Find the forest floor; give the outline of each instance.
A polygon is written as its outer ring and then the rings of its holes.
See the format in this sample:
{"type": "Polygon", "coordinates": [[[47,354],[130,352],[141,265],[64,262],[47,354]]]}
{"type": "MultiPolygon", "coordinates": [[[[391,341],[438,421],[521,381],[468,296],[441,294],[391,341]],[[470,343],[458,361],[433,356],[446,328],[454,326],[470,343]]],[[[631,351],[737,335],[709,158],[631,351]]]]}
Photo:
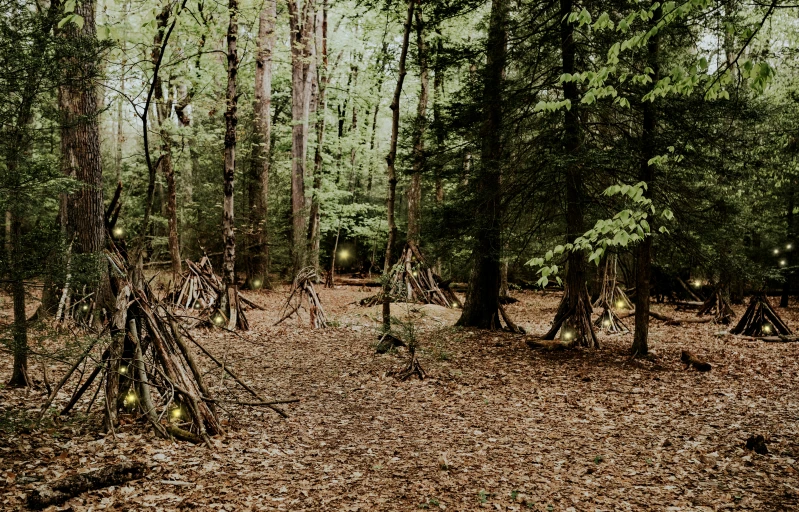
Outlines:
{"type": "MultiPolygon", "coordinates": [[[[219,330],[195,330],[199,341],[263,394],[277,399],[298,398],[301,402],[284,406],[290,418],[282,419],[269,410],[227,405],[223,414],[227,434],[214,439],[214,449],[156,439],[148,426],[128,416],[115,436],[100,434],[99,417],[78,415],[33,426],[25,418],[35,413],[44,401],[44,391],[0,390],[0,510],[18,510],[31,489],[43,482],[128,459],[146,462],[151,468],[144,479],[85,494],[68,502],[61,510],[363,510],[624,510],[798,510],[799,498],[799,343],[758,343],[717,335],[723,327],[710,324],[667,325],[652,321],[651,333],[654,361],[629,360],[630,335],[599,337],[604,347],[597,351],[544,352],[528,349],[523,336],[454,328],[459,312],[432,306],[394,306],[416,329],[427,379],[399,382],[384,374],[405,362],[406,353],[375,355],[377,309],[362,308],[353,303],[369,293],[355,288],[321,289],[321,297],[336,328],[313,330],[292,320],[273,327],[287,290],[247,294],[268,311],[248,311],[252,331],[238,336],[219,330]],[[709,374],[682,370],[680,350],[689,349],[714,365],[709,374]],[[756,433],[766,436],[769,454],[759,455],[744,449],[745,440],[756,433]]],[[[560,295],[526,292],[508,310],[529,332],[543,334],[554,314],[560,295]]],[[[248,399],[207,360],[199,358],[215,396],[248,399]]],[[[778,310],[791,327],[799,329],[799,307],[778,310]]],[[[4,354],[0,363],[0,382],[8,382],[11,358],[4,354]]],[[[29,373],[38,380],[42,375],[42,363],[34,357],[29,373]]],[[[63,365],[48,364],[51,382],[63,375],[63,365]]],[[[10,313],[7,297],[3,297],[0,322],[8,323],[10,313]]],[[[56,401],[63,406],[74,386],[72,382],[56,401]]],[[[671,306],[656,305],[657,310],[678,317],[671,306]]]]}

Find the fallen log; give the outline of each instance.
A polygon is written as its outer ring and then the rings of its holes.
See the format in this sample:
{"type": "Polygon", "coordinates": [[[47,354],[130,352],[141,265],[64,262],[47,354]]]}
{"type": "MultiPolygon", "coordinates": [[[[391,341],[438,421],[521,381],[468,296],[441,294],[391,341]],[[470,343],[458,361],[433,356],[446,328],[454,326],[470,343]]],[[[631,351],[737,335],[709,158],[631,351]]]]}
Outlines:
{"type": "Polygon", "coordinates": [[[122,484],[131,480],[142,478],[146,469],[146,464],[139,462],[124,462],[86,473],[74,475],[57,481],[37,489],[27,498],[27,506],[37,511],[53,505],[57,505],[88,491],[122,484]]]}

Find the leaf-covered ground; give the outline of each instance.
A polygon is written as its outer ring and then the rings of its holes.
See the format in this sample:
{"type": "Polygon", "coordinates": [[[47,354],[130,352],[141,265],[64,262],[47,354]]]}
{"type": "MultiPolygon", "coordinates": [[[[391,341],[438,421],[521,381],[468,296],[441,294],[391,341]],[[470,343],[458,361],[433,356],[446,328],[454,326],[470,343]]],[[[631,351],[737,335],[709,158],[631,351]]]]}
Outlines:
{"type": "MultiPolygon", "coordinates": [[[[292,320],[273,328],[286,290],[249,295],[269,311],[248,313],[254,331],[238,336],[222,331],[196,331],[196,339],[270,399],[300,398],[300,403],[284,406],[290,417],[286,421],[267,409],[225,405],[226,436],[216,439],[214,449],[156,439],[145,425],[128,416],[116,436],[99,434],[99,419],[75,417],[32,427],[25,419],[25,411],[35,411],[44,399],[42,391],[0,390],[0,510],[19,510],[29,490],[43,482],[126,459],[145,461],[152,468],[145,479],[83,495],[67,503],[72,510],[174,510],[184,508],[207,510],[473,510],[481,507],[500,510],[796,510],[799,506],[799,424],[799,344],[765,344],[716,335],[722,328],[709,323],[672,326],[652,321],[653,362],[629,360],[631,336],[603,337],[600,351],[545,352],[529,350],[523,336],[463,330],[452,327],[458,313],[431,306],[394,306],[397,314],[411,323],[422,348],[421,361],[430,378],[399,383],[384,373],[404,362],[405,353],[374,355],[376,311],[353,304],[368,293],[351,288],[320,291],[335,328],[314,331],[292,320]],[[684,371],[678,356],[686,347],[713,364],[711,373],[684,371]],[[766,436],[769,455],[759,455],[744,449],[745,440],[754,433],[766,436]]],[[[544,333],[557,305],[559,294],[519,293],[520,302],[508,307],[515,319],[533,333],[544,333]]],[[[207,359],[200,358],[213,393],[220,397],[249,399],[207,359]]],[[[799,328],[799,315],[794,308],[780,311],[791,327],[799,328]]],[[[8,381],[11,359],[5,354],[0,365],[0,381],[8,381]]],[[[48,363],[51,382],[62,375],[64,367],[48,363]]],[[[34,359],[30,375],[41,380],[42,364],[34,359]]],[[[75,385],[71,382],[57,400],[62,406],[75,385]]],[[[671,307],[658,306],[661,312],[679,316],[671,307]]]]}

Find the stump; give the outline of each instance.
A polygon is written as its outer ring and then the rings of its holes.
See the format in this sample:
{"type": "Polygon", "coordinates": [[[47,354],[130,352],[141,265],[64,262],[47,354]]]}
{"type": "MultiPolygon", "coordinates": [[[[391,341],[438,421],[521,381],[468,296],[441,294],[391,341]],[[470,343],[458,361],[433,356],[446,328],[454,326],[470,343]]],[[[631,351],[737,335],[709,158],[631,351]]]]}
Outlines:
{"type": "Polygon", "coordinates": [[[320,299],[314,287],[314,283],[317,279],[317,275],[314,268],[309,266],[301,270],[294,279],[291,290],[281,313],[281,318],[273,325],[277,325],[296,314],[301,320],[300,309],[306,309],[309,315],[309,322],[311,327],[324,329],[328,326],[325,312],[320,299]]]}
{"type": "Polygon", "coordinates": [[[757,338],[778,335],[787,336],[793,333],[774,310],[764,292],[760,292],[752,297],[746,311],[736,326],[730,330],[730,334],[740,334],[757,338]]]}

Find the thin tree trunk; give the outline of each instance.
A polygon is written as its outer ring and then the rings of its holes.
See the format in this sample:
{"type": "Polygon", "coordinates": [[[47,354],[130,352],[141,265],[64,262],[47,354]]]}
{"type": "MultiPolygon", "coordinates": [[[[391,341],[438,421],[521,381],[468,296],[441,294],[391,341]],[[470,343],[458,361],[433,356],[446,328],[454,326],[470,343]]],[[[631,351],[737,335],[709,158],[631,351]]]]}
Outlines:
{"type": "Polygon", "coordinates": [[[795,188],[793,183],[789,183],[787,213],[787,237],[788,243],[792,245],[790,250],[786,248],[785,261],[786,267],[784,277],[784,282],[780,302],[780,307],[788,307],[789,301],[793,286],[792,285],[794,271],[793,270],[794,259],[792,246],[795,236],[795,221],[793,211],[795,207],[795,188]]]}
{"type": "Polygon", "coordinates": [[[20,266],[22,261],[22,249],[20,245],[22,232],[21,225],[21,219],[16,215],[11,215],[8,235],[10,235],[8,240],[10,252],[9,260],[14,267],[11,273],[12,281],[11,290],[12,294],[14,319],[13,330],[13,343],[12,347],[13,357],[13,365],[12,376],[8,384],[11,387],[27,387],[29,383],[27,371],[28,365],[28,350],[26,304],[25,289],[20,266]]]}
{"type": "Polygon", "coordinates": [[[254,114],[256,127],[253,147],[252,168],[250,179],[250,211],[254,234],[252,248],[250,284],[256,288],[261,284],[269,286],[268,204],[269,176],[271,164],[271,119],[270,115],[272,92],[273,51],[275,40],[275,28],[277,12],[276,0],[267,0],[260,14],[256,57],[254,114]]]}
{"type": "Polygon", "coordinates": [[[493,0],[492,4],[487,49],[487,61],[484,77],[482,142],[480,167],[474,184],[478,199],[476,214],[475,242],[472,253],[474,264],[467,291],[466,300],[458,325],[490,329],[502,327],[498,318],[499,306],[501,230],[501,207],[500,202],[501,168],[503,157],[502,139],[503,119],[502,101],[507,38],[507,0],[493,0]]]}
{"type": "MultiPolygon", "coordinates": [[[[650,307],[650,300],[652,253],[652,235],[644,238],[639,245],[637,253],[635,330],[632,351],[636,356],[641,357],[648,355],[648,334],[650,307]]],[[[650,159],[656,155],[655,140],[657,119],[654,104],[646,100],[643,104],[643,130],[641,144],[641,163],[639,180],[648,184],[646,196],[650,198],[654,188],[655,166],[649,163],[650,159]]],[[[659,80],[659,64],[658,59],[660,34],[658,33],[648,40],[647,51],[648,66],[652,69],[650,76],[654,84],[659,80]]],[[[655,11],[653,20],[656,24],[663,15],[658,7],[655,11]]]]}
{"type": "Polygon", "coordinates": [[[319,194],[321,189],[323,160],[324,140],[326,125],[327,100],[326,91],[329,79],[327,40],[328,19],[327,0],[323,0],[322,9],[319,14],[321,21],[317,20],[316,44],[321,45],[317,52],[321,57],[321,71],[317,71],[319,82],[318,102],[321,108],[321,113],[317,117],[317,138],[314,158],[313,187],[309,217],[308,240],[308,245],[310,256],[310,264],[315,269],[317,277],[319,273],[320,229],[320,207],[319,194]]]}
{"type": "Polygon", "coordinates": [[[235,276],[234,181],[236,158],[237,94],[237,81],[238,65],[237,44],[238,22],[238,0],[229,0],[228,7],[230,17],[227,34],[227,79],[225,120],[226,128],[224,142],[224,176],[223,231],[224,248],[223,265],[223,281],[225,285],[225,295],[228,311],[228,329],[235,329],[237,322],[237,289],[235,276]]]}
{"type": "Polygon", "coordinates": [[[425,27],[421,5],[416,13],[417,52],[420,71],[420,90],[413,139],[413,158],[410,187],[408,193],[408,213],[407,242],[418,246],[420,241],[421,227],[421,213],[422,175],[425,165],[425,158],[424,137],[427,126],[427,116],[429,77],[427,49],[424,37],[425,27]]]}
{"type": "Polygon", "coordinates": [[[392,250],[396,239],[397,229],[394,210],[395,205],[397,178],[395,164],[399,131],[400,109],[400,102],[403,84],[407,73],[406,64],[411,29],[416,2],[421,0],[409,0],[407,16],[404,27],[402,47],[399,62],[399,73],[397,83],[390,108],[392,112],[392,127],[390,147],[389,152],[386,158],[388,177],[387,216],[388,232],[388,239],[385,257],[383,293],[382,316],[384,329],[387,333],[391,326],[390,311],[390,293],[391,285],[388,278],[391,269],[392,250]]]}
{"type": "Polygon", "coordinates": [[[123,147],[125,142],[123,118],[123,108],[125,89],[126,85],[125,74],[127,62],[126,53],[126,46],[123,38],[123,42],[121,47],[122,59],[120,66],[120,96],[117,105],[117,130],[115,160],[115,174],[117,183],[122,183],[122,165],[123,147]]]}
{"type": "Polygon", "coordinates": [[[307,119],[308,115],[308,80],[311,31],[313,27],[314,0],[305,0],[300,8],[295,0],[289,0],[288,5],[290,22],[292,73],[292,153],[291,176],[292,234],[290,249],[293,273],[297,274],[306,261],[307,228],[305,218],[305,171],[307,119]]]}

